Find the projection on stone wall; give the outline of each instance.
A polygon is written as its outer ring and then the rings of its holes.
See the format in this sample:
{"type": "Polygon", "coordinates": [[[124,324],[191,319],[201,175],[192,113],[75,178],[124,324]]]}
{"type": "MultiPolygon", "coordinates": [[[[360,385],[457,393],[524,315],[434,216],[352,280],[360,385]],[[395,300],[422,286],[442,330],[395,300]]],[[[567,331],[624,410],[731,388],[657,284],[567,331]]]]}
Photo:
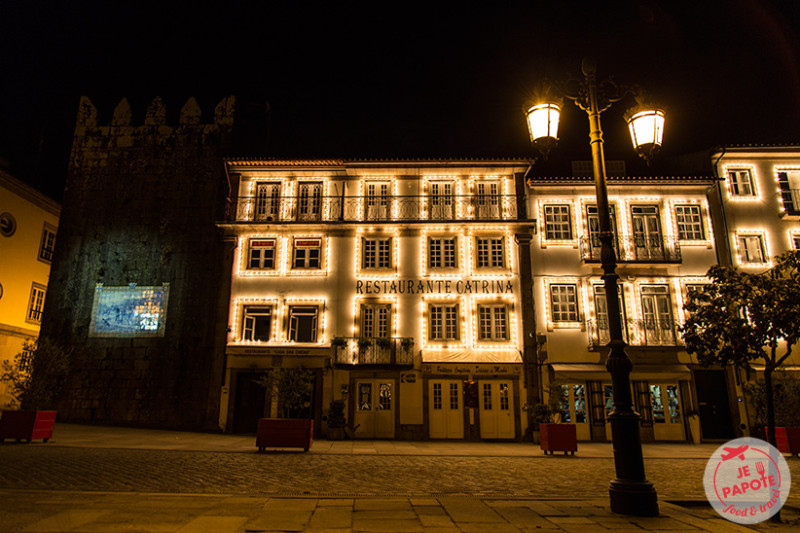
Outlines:
{"type": "Polygon", "coordinates": [[[134,283],[129,286],[108,287],[98,284],[95,290],[89,336],[95,337],[159,337],[164,335],[169,285],[137,287],[134,283]]]}

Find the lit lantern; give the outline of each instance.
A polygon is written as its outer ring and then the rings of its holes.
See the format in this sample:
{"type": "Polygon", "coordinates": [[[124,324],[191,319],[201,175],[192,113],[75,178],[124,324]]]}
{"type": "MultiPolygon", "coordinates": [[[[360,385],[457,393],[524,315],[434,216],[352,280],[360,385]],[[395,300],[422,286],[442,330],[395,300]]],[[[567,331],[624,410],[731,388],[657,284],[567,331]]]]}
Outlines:
{"type": "Polygon", "coordinates": [[[641,110],[641,107],[626,113],[626,117],[631,135],[633,146],[637,153],[649,162],[650,157],[659,149],[662,143],[665,117],[663,111],[657,109],[641,110]]]}
{"type": "Polygon", "coordinates": [[[560,115],[560,106],[555,103],[544,103],[531,106],[526,113],[527,121],[531,140],[544,156],[556,145],[557,141],[558,127],[560,115]]]}

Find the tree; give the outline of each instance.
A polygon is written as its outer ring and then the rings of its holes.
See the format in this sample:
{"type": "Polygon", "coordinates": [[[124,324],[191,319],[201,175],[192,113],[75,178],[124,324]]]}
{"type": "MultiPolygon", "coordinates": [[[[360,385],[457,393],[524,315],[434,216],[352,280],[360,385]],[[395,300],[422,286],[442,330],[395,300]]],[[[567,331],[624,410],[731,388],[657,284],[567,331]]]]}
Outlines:
{"type": "Polygon", "coordinates": [[[70,359],[72,350],[63,347],[45,338],[41,338],[36,341],[26,341],[21,352],[15,355],[13,361],[4,361],[0,367],[0,379],[7,381],[10,386],[11,395],[21,409],[34,410],[55,408],[68,372],[70,359]]]}
{"type": "Polygon", "coordinates": [[[254,381],[258,385],[265,388],[268,402],[272,400],[277,393],[282,418],[296,418],[302,416],[303,412],[307,410],[313,392],[314,376],[312,372],[302,367],[297,368],[288,368],[276,369],[266,375],[254,381]]]}
{"type": "Polygon", "coordinates": [[[760,273],[745,273],[733,268],[716,266],[708,270],[708,277],[713,281],[701,290],[690,292],[688,303],[683,307],[689,316],[680,329],[688,352],[696,355],[699,363],[705,366],[718,365],[724,366],[731,365],[748,368],[751,362],[760,360],[764,362],[764,385],[766,396],[767,440],[775,446],[775,414],[773,374],[790,356],[800,333],[800,251],[789,251],[775,258],[775,267],[760,273]]]}

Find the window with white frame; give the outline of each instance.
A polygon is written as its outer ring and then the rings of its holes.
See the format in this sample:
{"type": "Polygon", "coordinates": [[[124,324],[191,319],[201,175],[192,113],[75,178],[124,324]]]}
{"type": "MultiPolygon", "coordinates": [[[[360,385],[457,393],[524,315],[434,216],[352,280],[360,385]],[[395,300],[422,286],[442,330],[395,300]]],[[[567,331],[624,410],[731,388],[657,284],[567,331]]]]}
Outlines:
{"type": "Polygon", "coordinates": [[[366,193],[365,198],[366,220],[383,220],[388,219],[390,214],[389,210],[390,204],[390,183],[382,181],[370,181],[366,183],[365,190],[366,193]]]}
{"type": "Polygon", "coordinates": [[[293,342],[316,342],[318,335],[317,331],[318,327],[319,308],[317,306],[299,305],[289,306],[289,340],[293,342]]]}
{"type": "Polygon", "coordinates": [[[731,196],[748,197],[755,196],[755,190],[752,173],[750,169],[730,169],[728,173],[729,189],[731,196]]]}
{"type": "Polygon", "coordinates": [[[475,183],[475,192],[474,201],[476,217],[480,219],[495,218],[499,218],[500,214],[500,183],[496,181],[482,180],[475,183]]]}
{"type": "Polygon", "coordinates": [[[371,269],[392,268],[392,255],[391,250],[392,242],[392,238],[364,238],[362,244],[362,268],[367,269],[371,269]]]}
{"type": "Polygon", "coordinates": [[[435,219],[450,219],[454,217],[455,209],[454,184],[450,181],[432,181],[429,185],[429,194],[430,218],[435,219]]]}
{"type": "Polygon", "coordinates": [[[48,263],[52,261],[52,259],[54,248],[55,236],[56,238],[55,228],[45,223],[42,234],[39,251],[38,258],[43,261],[48,263]]]}
{"type": "Polygon", "coordinates": [[[550,284],[551,315],[553,322],[578,322],[577,286],[573,284],[550,284]]]}
{"type": "Polygon", "coordinates": [[[800,234],[795,234],[791,235],[791,242],[794,250],[800,250],[800,234]]]}
{"type": "Polygon", "coordinates": [[[392,313],[390,304],[368,304],[366,303],[361,305],[361,312],[360,333],[361,337],[370,338],[391,338],[391,321],[392,313]]]}
{"type": "Polygon", "coordinates": [[[273,306],[249,305],[243,308],[242,337],[242,341],[268,341],[272,339],[273,316],[273,306]]]}
{"type": "Polygon", "coordinates": [[[321,264],[321,239],[317,238],[296,238],[294,242],[292,265],[292,269],[319,269],[321,264]]]}
{"type": "Polygon", "coordinates": [[[46,287],[37,283],[33,283],[32,285],[26,317],[26,322],[33,323],[41,323],[46,287]]]}
{"type": "Polygon", "coordinates": [[[763,235],[759,234],[739,234],[737,237],[740,260],[743,263],[765,263],[767,255],[764,244],[763,235]]]}
{"type": "Polygon", "coordinates": [[[248,265],[248,269],[259,270],[271,270],[275,268],[276,238],[259,238],[257,239],[250,239],[249,244],[248,265]]]}
{"type": "Polygon", "coordinates": [[[704,239],[704,235],[701,209],[699,205],[675,205],[675,214],[678,232],[678,238],[682,241],[696,241],[704,239]]]}
{"type": "Polygon", "coordinates": [[[479,341],[503,341],[508,340],[508,307],[504,304],[493,304],[489,305],[478,305],[478,337],[479,341]]]}
{"type": "Polygon", "coordinates": [[[544,205],[545,231],[545,238],[548,240],[568,240],[572,239],[572,232],[571,211],[569,205],[544,205]]]}
{"type": "Polygon", "coordinates": [[[428,310],[428,330],[429,340],[434,341],[447,341],[459,339],[459,305],[454,303],[452,304],[430,304],[428,310]]]}
{"type": "Polygon", "coordinates": [[[457,268],[457,245],[455,237],[430,237],[428,240],[428,260],[430,268],[457,268]]]}
{"type": "Polygon", "coordinates": [[[504,239],[501,237],[476,237],[476,268],[504,268],[504,239]]]}

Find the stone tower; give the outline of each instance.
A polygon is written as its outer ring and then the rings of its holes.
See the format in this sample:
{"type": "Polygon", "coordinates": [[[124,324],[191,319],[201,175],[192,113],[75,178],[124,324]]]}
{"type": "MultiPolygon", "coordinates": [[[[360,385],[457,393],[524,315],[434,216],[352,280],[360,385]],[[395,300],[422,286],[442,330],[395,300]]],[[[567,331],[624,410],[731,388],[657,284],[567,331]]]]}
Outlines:
{"type": "Polygon", "coordinates": [[[142,125],[132,125],[132,110],[126,98],[118,104],[109,125],[98,124],[98,111],[86,96],[80,102],[64,197],[64,202],[42,325],[42,336],[74,350],[58,409],[60,420],[195,429],[216,429],[222,378],[230,267],[224,264],[225,250],[214,223],[224,218],[228,186],[222,158],[229,154],[234,136],[236,101],[232,95],[217,103],[212,120],[204,123],[198,102],[191,97],[182,108],[177,126],[167,124],[167,109],[159,97],[148,106],[142,125]],[[98,337],[91,332],[93,301],[99,283],[104,287],[167,286],[169,294],[163,331],[155,336],[98,337]]]}

